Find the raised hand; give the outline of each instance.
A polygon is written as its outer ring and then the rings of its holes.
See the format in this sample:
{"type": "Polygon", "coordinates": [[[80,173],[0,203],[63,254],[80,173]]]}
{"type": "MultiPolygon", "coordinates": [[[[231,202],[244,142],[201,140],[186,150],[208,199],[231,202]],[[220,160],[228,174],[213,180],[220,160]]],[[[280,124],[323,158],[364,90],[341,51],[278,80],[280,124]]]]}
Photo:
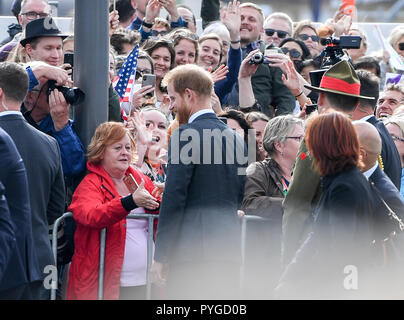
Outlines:
{"type": "Polygon", "coordinates": [[[176,0],[158,0],[159,3],[166,9],[169,14],[171,18],[171,21],[176,22],[177,22],[180,16],[177,9],[176,0]]]}
{"type": "Polygon", "coordinates": [[[212,78],[214,83],[215,83],[222,80],[226,78],[226,76],[229,71],[227,66],[223,65],[220,65],[213,73],[211,67],[209,69],[210,72],[212,72],[212,78]]]}
{"type": "Polygon", "coordinates": [[[295,96],[299,95],[299,93],[303,91],[302,90],[299,79],[297,71],[295,70],[293,62],[289,59],[289,60],[282,63],[283,65],[284,74],[282,74],[282,80],[286,87],[288,87],[295,96]]]}
{"type": "Polygon", "coordinates": [[[147,130],[143,114],[142,114],[137,110],[135,110],[133,114],[133,115],[128,122],[129,128],[135,131],[136,133],[136,139],[138,143],[144,145],[148,145],[152,140],[152,133],[148,130],[147,130]]]}
{"type": "Polygon", "coordinates": [[[239,79],[249,78],[255,73],[259,66],[260,65],[254,64],[250,64],[250,61],[253,55],[259,52],[259,48],[255,50],[250,52],[242,62],[240,67],[239,74],[239,79]]]}
{"type": "Polygon", "coordinates": [[[117,10],[116,10],[109,13],[109,38],[113,34],[116,29],[118,29],[119,25],[119,15],[117,10]]]}
{"type": "Polygon", "coordinates": [[[240,10],[239,5],[240,7],[240,2],[236,0],[232,0],[234,1],[228,3],[227,9],[224,13],[222,20],[222,21],[228,29],[230,33],[230,37],[233,42],[240,39],[241,16],[240,10]]]}
{"type": "Polygon", "coordinates": [[[149,1],[146,7],[145,17],[145,21],[149,23],[154,23],[155,18],[160,15],[160,10],[162,6],[158,0],[153,0],[149,1]]]}
{"type": "Polygon", "coordinates": [[[69,119],[69,109],[70,105],[66,101],[62,93],[55,88],[49,95],[49,100],[50,114],[53,121],[55,130],[58,131],[62,130],[67,124],[69,119]]]}

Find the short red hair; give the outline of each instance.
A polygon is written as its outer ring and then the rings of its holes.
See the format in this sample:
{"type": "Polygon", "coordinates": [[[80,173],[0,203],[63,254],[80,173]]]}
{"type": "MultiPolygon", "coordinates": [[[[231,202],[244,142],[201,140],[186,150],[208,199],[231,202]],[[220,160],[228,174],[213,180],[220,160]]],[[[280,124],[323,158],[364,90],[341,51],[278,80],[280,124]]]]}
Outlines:
{"type": "Polygon", "coordinates": [[[325,176],[338,173],[350,167],[363,167],[360,158],[360,145],[357,133],[350,119],[342,113],[333,111],[333,112],[322,114],[315,117],[308,124],[305,134],[305,140],[310,154],[313,158],[315,167],[319,172],[321,176],[325,176]]]}

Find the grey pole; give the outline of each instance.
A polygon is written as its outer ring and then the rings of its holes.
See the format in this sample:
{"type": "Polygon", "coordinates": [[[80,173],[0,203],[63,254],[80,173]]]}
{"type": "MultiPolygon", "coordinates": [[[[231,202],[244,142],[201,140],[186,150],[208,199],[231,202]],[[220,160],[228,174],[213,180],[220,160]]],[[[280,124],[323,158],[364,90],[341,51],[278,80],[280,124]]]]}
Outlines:
{"type": "Polygon", "coordinates": [[[109,39],[108,35],[109,27],[109,18],[108,7],[109,1],[91,0],[75,0],[75,24],[74,28],[75,44],[74,75],[75,85],[84,91],[86,95],[85,100],[82,104],[75,106],[74,114],[77,133],[86,149],[97,126],[108,119],[108,82],[109,60],[109,39]]]}

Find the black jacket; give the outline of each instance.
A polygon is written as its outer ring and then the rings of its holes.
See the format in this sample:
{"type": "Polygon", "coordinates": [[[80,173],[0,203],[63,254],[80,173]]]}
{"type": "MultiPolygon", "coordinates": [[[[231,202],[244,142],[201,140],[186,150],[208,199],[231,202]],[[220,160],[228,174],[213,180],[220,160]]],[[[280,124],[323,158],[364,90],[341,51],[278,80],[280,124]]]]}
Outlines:
{"type": "Polygon", "coordinates": [[[16,243],[7,267],[0,282],[0,298],[2,291],[14,288],[31,283],[42,279],[41,273],[39,269],[36,251],[34,247],[32,230],[31,213],[27,178],[24,164],[11,137],[0,127],[0,157],[1,161],[0,170],[0,178],[6,190],[5,194],[8,204],[16,237],[16,243]]]}
{"type": "MultiPolygon", "coordinates": [[[[345,290],[344,281],[347,276],[346,271],[346,266],[353,266],[358,269],[358,274],[364,279],[372,258],[371,244],[373,236],[373,208],[375,208],[374,196],[370,185],[365,176],[355,167],[334,175],[327,176],[322,178],[322,186],[323,192],[319,203],[314,214],[313,230],[297,252],[294,258],[285,271],[281,279],[281,283],[285,283],[295,289],[289,293],[294,292],[302,298],[345,298],[365,293],[361,290],[345,290]]],[[[362,280],[361,289],[368,287],[362,280]]]]}
{"type": "Polygon", "coordinates": [[[398,190],[400,190],[401,184],[401,163],[400,156],[394,143],[390,135],[382,121],[378,120],[375,116],[373,116],[367,120],[370,123],[375,126],[379,133],[382,141],[382,152],[381,154],[384,166],[384,170],[387,175],[391,180],[398,190]]]}

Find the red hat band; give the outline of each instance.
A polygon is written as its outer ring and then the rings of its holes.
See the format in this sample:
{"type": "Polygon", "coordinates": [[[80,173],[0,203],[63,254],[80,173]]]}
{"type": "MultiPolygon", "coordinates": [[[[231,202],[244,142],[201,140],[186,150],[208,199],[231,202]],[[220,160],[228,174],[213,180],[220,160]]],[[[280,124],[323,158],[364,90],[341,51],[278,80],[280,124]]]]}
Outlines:
{"type": "Polygon", "coordinates": [[[324,75],[322,78],[320,85],[320,88],[334,90],[350,94],[359,95],[360,93],[360,83],[353,83],[351,84],[343,80],[330,77],[324,75]]]}

